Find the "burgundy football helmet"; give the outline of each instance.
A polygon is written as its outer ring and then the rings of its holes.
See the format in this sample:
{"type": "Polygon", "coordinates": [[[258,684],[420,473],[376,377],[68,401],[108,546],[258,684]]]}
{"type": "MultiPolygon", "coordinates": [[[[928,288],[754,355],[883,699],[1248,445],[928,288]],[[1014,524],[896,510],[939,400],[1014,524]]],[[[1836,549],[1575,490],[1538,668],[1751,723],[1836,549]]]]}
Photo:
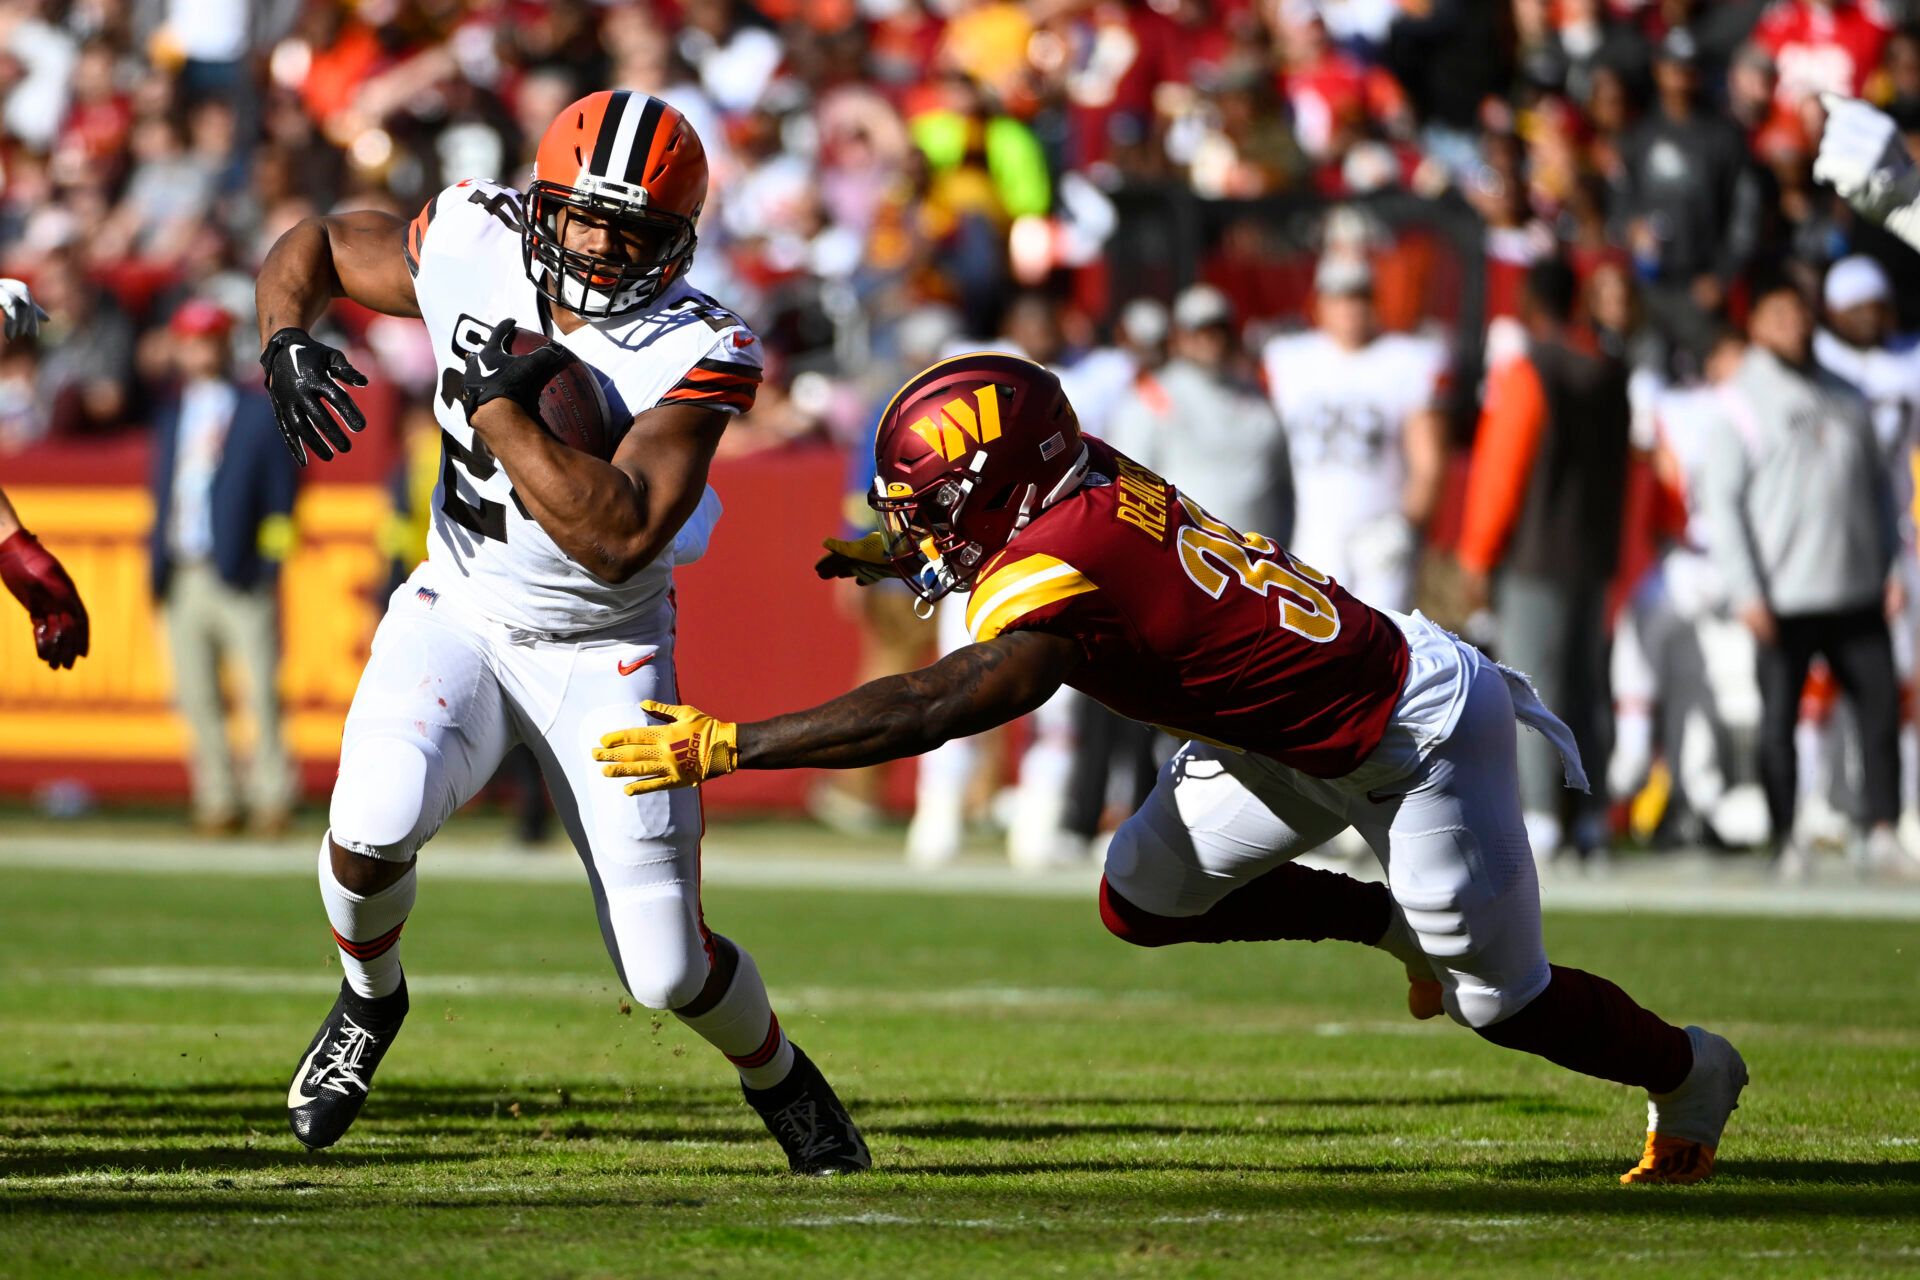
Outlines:
{"type": "Polygon", "coordinates": [[[869,503],[879,516],[894,568],[928,604],[955,590],[969,591],[982,565],[1040,513],[1073,491],[1086,474],[1089,456],[1076,415],[1055,375],[1037,363],[1004,352],[964,354],[931,366],[904,384],[880,418],[875,439],[876,477],[869,503]]]}

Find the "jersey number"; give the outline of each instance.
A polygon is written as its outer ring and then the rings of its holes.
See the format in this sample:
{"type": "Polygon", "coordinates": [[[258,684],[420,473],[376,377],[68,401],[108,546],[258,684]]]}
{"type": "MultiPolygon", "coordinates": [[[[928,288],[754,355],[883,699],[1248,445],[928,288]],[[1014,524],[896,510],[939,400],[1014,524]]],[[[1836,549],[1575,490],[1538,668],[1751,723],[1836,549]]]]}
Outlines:
{"type": "Polygon", "coordinates": [[[458,493],[456,462],[475,480],[487,480],[497,471],[498,463],[485,443],[477,439],[471,449],[463,445],[450,433],[443,430],[442,510],[453,521],[481,537],[503,542],[507,541],[505,506],[482,497],[477,503],[469,503],[458,493]]]}
{"type": "Polygon", "coordinates": [[[1258,534],[1242,535],[1180,494],[1179,500],[1191,522],[1180,529],[1178,548],[1184,570],[1192,581],[1212,598],[1218,599],[1231,581],[1264,596],[1278,588],[1281,626],[1314,643],[1326,643],[1338,636],[1341,626],[1340,615],[1323,588],[1332,580],[1296,560],[1270,540],[1258,534]]]}

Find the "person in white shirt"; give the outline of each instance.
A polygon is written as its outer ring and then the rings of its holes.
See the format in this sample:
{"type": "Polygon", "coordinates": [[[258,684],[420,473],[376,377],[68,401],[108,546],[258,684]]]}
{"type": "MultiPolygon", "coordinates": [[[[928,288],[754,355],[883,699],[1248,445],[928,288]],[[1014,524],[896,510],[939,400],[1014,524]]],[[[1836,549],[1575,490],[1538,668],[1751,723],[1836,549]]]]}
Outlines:
{"type": "Polygon", "coordinates": [[[1315,329],[1273,338],[1264,348],[1263,363],[1269,391],[1290,448],[1296,503],[1295,528],[1290,546],[1304,561],[1378,607],[1405,612],[1413,606],[1414,572],[1420,537],[1437,501],[1448,447],[1441,407],[1449,368],[1445,344],[1426,336],[1381,333],[1374,305],[1372,272],[1363,257],[1328,254],[1316,268],[1315,329]]]}

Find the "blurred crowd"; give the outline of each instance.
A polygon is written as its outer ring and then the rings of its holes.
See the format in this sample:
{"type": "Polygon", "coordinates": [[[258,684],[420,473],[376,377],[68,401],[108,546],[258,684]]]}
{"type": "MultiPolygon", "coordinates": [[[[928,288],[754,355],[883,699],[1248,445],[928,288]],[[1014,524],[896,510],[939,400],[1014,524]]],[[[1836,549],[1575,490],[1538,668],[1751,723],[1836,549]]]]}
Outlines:
{"type": "MultiPolygon", "coordinates": [[[[769,381],[723,448],[739,452],[813,442],[847,450],[855,495],[877,406],[918,363],[975,345],[1019,349],[1061,372],[1086,425],[1388,608],[1427,607],[1534,672],[1647,831],[1679,822],[1688,838],[1786,842],[1782,775],[1876,831],[1891,824],[1873,761],[1882,717],[1820,750],[1800,716],[1798,754],[1766,748],[1758,677],[1676,710],[1671,689],[1767,660],[1800,602],[1771,600],[1772,627],[1728,592],[1777,582],[1772,565],[1726,566],[1680,617],[1698,669],[1678,668],[1666,572],[1676,551],[1716,565],[1708,537],[1756,536],[1728,514],[1750,500],[1686,434],[1761,349],[1801,377],[1792,341],[1745,331],[1767,297],[1799,300],[1820,358],[1867,397],[1874,457],[1835,483],[1891,486],[1894,561],[1911,562],[1911,418],[1920,390],[1899,331],[1920,313],[1913,258],[1811,180],[1824,91],[1869,98],[1920,144],[1919,6],[1885,0],[411,0],[0,0],[0,274],[26,279],[51,317],[38,338],[0,349],[0,454],[149,425],[181,376],[182,341],[220,330],[240,380],[253,381],[252,273],[275,238],[311,213],[373,206],[409,216],[443,184],[475,176],[522,186],[538,136],[563,105],[594,88],[630,88],[666,97],[701,133],[713,170],[692,282],[747,317],[767,340],[769,381]],[[1628,504],[1636,466],[1657,478],[1653,503],[1628,504]]],[[[1048,820],[1088,836],[1150,773],[1154,748],[1085,707],[1037,719],[1034,795],[1069,796],[1048,820]]],[[[421,327],[342,308],[333,322],[361,365],[403,391],[402,428],[422,453],[437,441],[425,404],[434,365],[421,327]]],[[[1606,796],[1566,809],[1545,793],[1529,799],[1546,847],[1599,848],[1623,814],[1606,796]]],[[[867,627],[870,671],[903,665],[926,643],[885,594],[847,603],[867,627]]],[[[416,544],[427,464],[397,477],[394,556],[416,544]]],[[[1867,679],[1812,637],[1776,677],[1867,679]]],[[[862,822],[876,794],[859,779],[819,799],[834,821],[862,822]]],[[[976,804],[922,822],[923,856],[939,861],[976,804]]],[[[1821,599],[1801,612],[1845,612],[1861,602],[1821,599]]]]}

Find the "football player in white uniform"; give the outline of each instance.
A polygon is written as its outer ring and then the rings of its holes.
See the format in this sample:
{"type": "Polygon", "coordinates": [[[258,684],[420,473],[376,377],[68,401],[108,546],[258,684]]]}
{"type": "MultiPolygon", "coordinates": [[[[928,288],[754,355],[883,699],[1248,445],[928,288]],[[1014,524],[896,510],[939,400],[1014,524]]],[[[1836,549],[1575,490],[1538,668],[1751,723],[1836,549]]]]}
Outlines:
{"type": "Polygon", "coordinates": [[[1378,333],[1370,269],[1363,258],[1329,253],[1316,268],[1317,329],[1273,338],[1262,352],[1268,387],[1289,443],[1297,504],[1291,548],[1305,561],[1380,608],[1408,612],[1413,606],[1413,575],[1420,534],[1437,500],[1446,459],[1445,423],[1439,408],[1449,362],[1444,345],[1428,337],[1378,333]]]}
{"type": "Polygon", "coordinates": [[[735,1064],[745,1093],[799,1173],[828,1174],[868,1168],[867,1146],[819,1070],[783,1034],[751,955],[705,926],[699,896],[700,807],[677,794],[629,799],[600,785],[585,756],[601,735],[630,721],[643,699],[675,699],[673,562],[699,555],[718,506],[704,482],[727,418],[751,405],[762,367],[758,340],[740,319],[684,283],[708,176],[701,141],[677,110],[642,93],[601,91],[568,106],[543,137],[527,192],[471,180],[442,190],[410,224],[378,211],[308,219],[280,238],[260,271],[257,294],[268,386],[291,451],[331,458],[365,422],[342,386],[366,384],[342,355],[306,332],[336,296],[426,323],[442,369],[435,405],[445,451],[427,558],[392,597],[347,719],[318,878],[346,977],[339,997],[300,1062],[287,1096],[293,1130],[308,1147],[332,1145],[352,1122],[408,1008],[397,943],[414,900],[416,851],[486,780],[516,741],[532,748],[592,886],[603,938],[624,984],[639,1004],[670,1010],[735,1064]],[[601,383],[614,423],[629,424],[609,462],[562,444],[537,421],[538,392],[566,356],[583,360],[601,383]],[[516,357],[507,345],[514,326],[545,335],[553,344],[516,357]]]}

